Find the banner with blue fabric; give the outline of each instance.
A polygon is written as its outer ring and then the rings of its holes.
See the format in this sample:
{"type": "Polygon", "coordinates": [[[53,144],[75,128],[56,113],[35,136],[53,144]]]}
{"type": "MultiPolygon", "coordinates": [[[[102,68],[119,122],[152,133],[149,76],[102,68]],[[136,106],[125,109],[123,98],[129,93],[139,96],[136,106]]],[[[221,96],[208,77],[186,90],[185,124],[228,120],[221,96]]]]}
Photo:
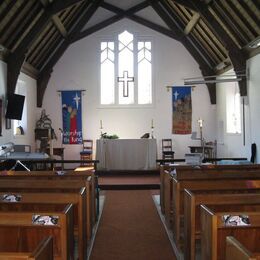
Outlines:
{"type": "Polygon", "coordinates": [[[82,144],[82,102],[81,91],[61,91],[62,104],[62,108],[63,130],[63,144],[82,144]]]}
{"type": "Polygon", "coordinates": [[[191,91],[191,87],[181,86],[176,86],[172,87],[172,133],[175,134],[191,134],[192,120],[192,112],[191,91]]]}

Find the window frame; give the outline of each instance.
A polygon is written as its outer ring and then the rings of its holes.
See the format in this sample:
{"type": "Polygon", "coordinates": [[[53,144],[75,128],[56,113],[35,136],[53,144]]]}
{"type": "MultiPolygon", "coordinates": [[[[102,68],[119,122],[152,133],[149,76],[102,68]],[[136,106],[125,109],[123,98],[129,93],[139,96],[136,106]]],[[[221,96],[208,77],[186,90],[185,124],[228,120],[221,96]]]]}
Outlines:
{"type": "Polygon", "coordinates": [[[99,92],[99,108],[150,108],[154,107],[155,103],[155,86],[154,88],[155,77],[154,70],[155,66],[154,61],[155,61],[154,54],[154,42],[153,37],[149,36],[141,36],[137,33],[132,32],[126,29],[124,29],[114,33],[112,37],[100,37],[98,46],[99,74],[99,78],[98,82],[99,86],[98,88],[99,92]],[[117,78],[118,68],[118,35],[124,32],[125,30],[133,35],[134,41],[133,39],[134,50],[133,54],[134,64],[134,104],[119,104],[119,94],[117,78]],[[115,104],[102,104],[101,101],[101,58],[100,60],[101,54],[101,42],[114,42],[115,57],[114,61],[115,71],[114,88],[115,98],[114,96],[115,104]],[[151,75],[152,73],[151,80],[151,104],[138,104],[138,46],[138,42],[142,42],[140,41],[147,42],[147,41],[151,42],[151,75]]]}

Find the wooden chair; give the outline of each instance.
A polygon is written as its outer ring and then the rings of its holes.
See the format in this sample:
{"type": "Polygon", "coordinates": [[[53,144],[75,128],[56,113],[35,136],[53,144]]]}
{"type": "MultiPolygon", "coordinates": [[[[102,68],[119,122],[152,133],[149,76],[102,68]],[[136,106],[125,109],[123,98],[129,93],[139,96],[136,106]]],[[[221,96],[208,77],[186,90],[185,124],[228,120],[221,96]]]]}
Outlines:
{"type": "Polygon", "coordinates": [[[162,155],[163,159],[174,159],[174,153],[175,153],[172,149],[172,139],[162,139],[162,155]]]}
{"type": "MultiPolygon", "coordinates": [[[[92,160],[93,148],[93,140],[88,139],[84,139],[86,140],[83,140],[83,149],[80,153],[80,156],[81,160],[92,160]]],[[[81,163],[81,165],[84,165],[84,163],[81,163]]]]}

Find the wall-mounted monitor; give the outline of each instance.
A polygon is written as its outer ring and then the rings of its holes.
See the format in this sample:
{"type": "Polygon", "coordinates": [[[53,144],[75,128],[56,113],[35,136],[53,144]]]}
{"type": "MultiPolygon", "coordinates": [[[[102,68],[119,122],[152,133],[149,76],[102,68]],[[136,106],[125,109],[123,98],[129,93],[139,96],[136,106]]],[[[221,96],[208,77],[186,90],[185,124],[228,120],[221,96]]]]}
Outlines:
{"type": "Polygon", "coordinates": [[[7,109],[5,117],[9,119],[13,119],[20,120],[22,119],[22,116],[24,104],[25,96],[16,94],[11,94],[13,95],[9,95],[7,101],[8,99],[7,108],[7,109]]]}

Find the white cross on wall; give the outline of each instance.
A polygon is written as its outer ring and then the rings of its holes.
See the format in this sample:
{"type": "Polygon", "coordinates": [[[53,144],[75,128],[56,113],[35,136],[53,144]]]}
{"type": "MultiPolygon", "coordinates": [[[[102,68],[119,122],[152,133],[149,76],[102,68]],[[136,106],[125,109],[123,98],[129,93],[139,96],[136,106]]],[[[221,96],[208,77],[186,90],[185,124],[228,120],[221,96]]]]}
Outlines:
{"type": "Polygon", "coordinates": [[[80,99],[80,98],[77,94],[76,92],[76,96],[72,99],[75,100],[77,109],[78,111],[78,107],[80,99]]]}
{"type": "Polygon", "coordinates": [[[179,94],[177,91],[177,89],[174,94],[175,99],[176,101],[179,94]]]}
{"type": "Polygon", "coordinates": [[[123,77],[117,77],[117,81],[120,82],[124,83],[123,84],[123,97],[128,97],[129,95],[129,90],[128,83],[130,82],[134,82],[134,77],[128,77],[128,71],[123,71],[123,77]]]}

